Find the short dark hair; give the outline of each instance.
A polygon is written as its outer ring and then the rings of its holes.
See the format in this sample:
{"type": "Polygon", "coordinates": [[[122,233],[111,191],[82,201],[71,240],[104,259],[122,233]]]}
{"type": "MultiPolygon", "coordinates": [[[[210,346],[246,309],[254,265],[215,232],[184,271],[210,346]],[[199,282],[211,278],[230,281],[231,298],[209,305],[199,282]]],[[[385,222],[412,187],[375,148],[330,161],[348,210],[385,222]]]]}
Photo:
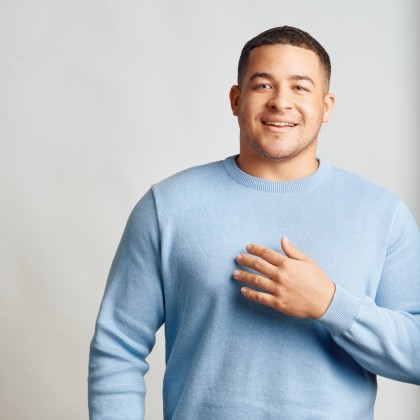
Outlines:
{"type": "Polygon", "coordinates": [[[241,87],[248,63],[250,52],[254,49],[263,46],[281,44],[294,46],[304,48],[312,51],[318,56],[326,81],[326,89],[328,92],[331,74],[331,65],[329,55],[319,42],[312,37],[309,33],[294,27],[286,26],[280,26],[265,31],[248,41],[243,48],[240,57],[238,67],[238,78],[237,82],[240,88],[241,87]]]}

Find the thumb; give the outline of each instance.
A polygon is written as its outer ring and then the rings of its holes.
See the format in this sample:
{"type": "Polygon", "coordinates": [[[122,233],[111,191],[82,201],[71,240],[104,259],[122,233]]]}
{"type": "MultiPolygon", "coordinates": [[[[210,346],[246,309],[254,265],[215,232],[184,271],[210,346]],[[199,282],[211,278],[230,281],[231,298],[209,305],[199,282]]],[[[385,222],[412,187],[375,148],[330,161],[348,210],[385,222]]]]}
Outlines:
{"type": "Polygon", "coordinates": [[[304,261],[310,261],[310,258],[307,256],[302,252],[292,245],[286,236],[283,236],[281,240],[281,245],[284,252],[286,256],[292,259],[304,261]]]}

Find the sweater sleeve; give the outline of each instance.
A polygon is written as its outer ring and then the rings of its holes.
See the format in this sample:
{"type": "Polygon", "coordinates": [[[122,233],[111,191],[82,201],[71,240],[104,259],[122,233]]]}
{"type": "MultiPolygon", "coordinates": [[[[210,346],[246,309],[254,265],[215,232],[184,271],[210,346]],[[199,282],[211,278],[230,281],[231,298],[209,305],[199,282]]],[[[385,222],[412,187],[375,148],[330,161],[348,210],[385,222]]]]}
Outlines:
{"type": "Polygon", "coordinates": [[[91,343],[90,352],[88,387],[89,395],[89,411],[91,420],[139,420],[144,418],[144,400],[146,391],[145,387],[144,376],[148,370],[148,364],[145,360],[155,344],[155,334],[164,321],[164,300],[161,274],[159,230],[153,194],[150,189],[136,206],[129,218],[111,268],[96,324],[95,333],[91,343]]]}
{"type": "Polygon", "coordinates": [[[420,234],[414,218],[401,200],[396,209],[389,236],[387,249],[380,280],[375,299],[365,296],[356,296],[338,285],[332,302],[326,313],[319,320],[330,332],[335,342],[345,349],[359,364],[370,372],[396,380],[420,385],[420,234]]]}

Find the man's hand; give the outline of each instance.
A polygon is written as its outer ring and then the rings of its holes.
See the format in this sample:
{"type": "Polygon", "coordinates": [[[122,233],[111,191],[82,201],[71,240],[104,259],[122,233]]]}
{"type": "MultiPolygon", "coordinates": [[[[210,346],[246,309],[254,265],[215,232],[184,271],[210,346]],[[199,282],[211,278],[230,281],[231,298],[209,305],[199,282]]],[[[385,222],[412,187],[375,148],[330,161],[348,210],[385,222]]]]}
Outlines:
{"type": "Polygon", "coordinates": [[[241,265],[252,269],[262,274],[256,274],[241,270],[235,270],[233,277],[237,280],[259,288],[266,292],[260,292],[248,287],[240,288],[243,295],[251,300],[274,308],[286,314],[297,317],[317,319],[324,315],[332,300],[335,292],[335,285],[317,264],[292,245],[284,236],[281,241],[282,248],[286,256],[267,248],[253,244],[247,245],[246,249],[248,253],[254,255],[241,254],[236,257],[236,261],[241,265]]]}

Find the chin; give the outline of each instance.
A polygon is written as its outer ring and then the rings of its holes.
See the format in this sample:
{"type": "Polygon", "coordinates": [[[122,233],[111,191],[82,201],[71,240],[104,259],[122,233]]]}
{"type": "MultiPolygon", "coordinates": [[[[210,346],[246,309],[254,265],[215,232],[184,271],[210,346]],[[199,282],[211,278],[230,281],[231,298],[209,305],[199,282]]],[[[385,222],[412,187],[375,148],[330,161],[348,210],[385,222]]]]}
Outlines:
{"type": "Polygon", "coordinates": [[[259,147],[258,145],[253,145],[253,148],[256,153],[261,157],[268,160],[273,161],[283,161],[288,160],[294,157],[296,154],[290,151],[280,150],[271,150],[259,147]]]}

